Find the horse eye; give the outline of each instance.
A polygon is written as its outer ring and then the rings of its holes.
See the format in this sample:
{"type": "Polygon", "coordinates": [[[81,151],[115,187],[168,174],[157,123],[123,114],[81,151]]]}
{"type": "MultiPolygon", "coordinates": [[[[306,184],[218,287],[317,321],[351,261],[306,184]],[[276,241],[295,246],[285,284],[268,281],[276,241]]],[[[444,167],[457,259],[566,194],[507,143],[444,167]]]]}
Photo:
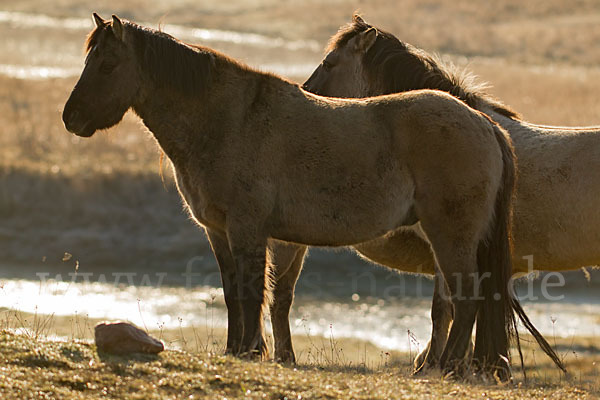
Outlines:
{"type": "Polygon", "coordinates": [[[108,74],[112,72],[116,66],[116,63],[104,62],[100,65],[100,71],[105,74],[108,74]]]}
{"type": "Polygon", "coordinates": [[[334,65],[329,62],[324,60],[322,64],[324,69],[326,70],[324,71],[328,71],[332,69],[334,65]]]}

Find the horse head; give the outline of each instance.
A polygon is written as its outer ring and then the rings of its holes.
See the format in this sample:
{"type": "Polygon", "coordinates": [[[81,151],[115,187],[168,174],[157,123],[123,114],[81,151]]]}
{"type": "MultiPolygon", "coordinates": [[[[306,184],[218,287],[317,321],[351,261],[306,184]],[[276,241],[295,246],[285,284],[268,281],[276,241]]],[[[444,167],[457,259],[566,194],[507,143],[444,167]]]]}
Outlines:
{"type": "Polygon", "coordinates": [[[364,58],[378,38],[378,31],[373,27],[365,23],[360,16],[354,14],[352,23],[341,28],[331,40],[327,50],[327,54],[322,62],[303,85],[304,89],[313,93],[326,96],[345,97],[369,97],[369,82],[364,65],[364,58]]]}
{"type": "Polygon", "coordinates": [[[62,118],[67,130],[79,136],[88,137],[93,135],[96,130],[109,128],[117,124],[131,106],[139,87],[136,61],[129,48],[126,25],[114,14],[111,21],[104,20],[94,12],[93,16],[96,27],[89,35],[86,44],[87,55],[85,61],[85,67],[64,108],[62,118]]]}

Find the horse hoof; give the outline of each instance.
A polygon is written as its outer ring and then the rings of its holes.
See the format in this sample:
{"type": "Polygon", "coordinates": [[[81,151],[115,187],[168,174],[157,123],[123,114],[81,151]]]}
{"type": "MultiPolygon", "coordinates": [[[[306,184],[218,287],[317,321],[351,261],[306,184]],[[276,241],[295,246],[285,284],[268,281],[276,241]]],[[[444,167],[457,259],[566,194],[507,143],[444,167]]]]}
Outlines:
{"type": "Polygon", "coordinates": [[[445,379],[453,380],[456,379],[463,379],[466,375],[468,370],[468,366],[462,361],[451,362],[447,362],[441,366],[442,373],[445,379]]]}
{"type": "Polygon", "coordinates": [[[510,365],[507,359],[503,358],[504,359],[500,360],[492,370],[492,375],[497,382],[501,383],[510,382],[512,379],[512,375],[510,365]]]}
{"type": "Polygon", "coordinates": [[[501,356],[499,359],[492,362],[481,362],[476,359],[473,360],[471,369],[476,373],[482,374],[488,378],[493,380],[499,383],[503,383],[508,382],[512,380],[512,371],[509,360],[505,357],[501,356]]]}
{"type": "Polygon", "coordinates": [[[424,374],[425,369],[426,369],[424,364],[419,365],[421,366],[415,367],[414,368],[412,374],[412,375],[416,376],[424,374]]]}
{"type": "Polygon", "coordinates": [[[426,360],[426,356],[419,354],[415,359],[413,363],[413,369],[414,373],[420,372],[425,366],[426,360]]]}
{"type": "Polygon", "coordinates": [[[238,355],[239,358],[250,361],[262,361],[263,357],[262,353],[256,350],[254,350],[250,351],[240,352],[238,355]]]}
{"type": "Polygon", "coordinates": [[[502,383],[509,382],[512,380],[512,376],[508,370],[502,368],[498,370],[494,373],[494,377],[498,382],[502,383]]]}
{"type": "Polygon", "coordinates": [[[255,346],[249,350],[245,350],[243,349],[237,354],[239,358],[256,361],[263,361],[269,359],[269,351],[264,341],[260,341],[258,345],[255,346]]]}
{"type": "Polygon", "coordinates": [[[239,351],[237,351],[232,348],[229,347],[225,349],[224,354],[224,355],[237,356],[239,353],[239,351]]]}
{"type": "Polygon", "coordinates": [[[413,371],[413,375],[419,375],[423,374],[428,371],[434,370],[435,369],[439,366],[437,361],[429,361],[425,360],[420,366],[415,365],[413,371]]]}
{"type": "Polygon", "coordinates": [[[439,367],[439,360],[431,355],[428,351],[426,354],[424,353],[419,354],[415,359],[413,366],[413,375],[423,374],[425,371],[435,369],[439,367]]]}
{"type": "Polygon", "coordinates": [[[283,355],[276,355],[275,359],[277,363],[285,365],[295,365],[296,361],[294,353],[285,352],[283,355]]]}

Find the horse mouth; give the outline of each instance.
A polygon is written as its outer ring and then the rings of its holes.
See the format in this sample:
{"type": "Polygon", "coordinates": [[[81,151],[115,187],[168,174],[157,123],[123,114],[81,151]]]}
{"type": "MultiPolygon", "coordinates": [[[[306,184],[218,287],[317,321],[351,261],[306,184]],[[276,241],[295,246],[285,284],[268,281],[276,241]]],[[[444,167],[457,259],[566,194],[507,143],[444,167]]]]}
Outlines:
{"type": "Polygon", "coordinates": [[[92,128],[92,124],[90,122],[86,123],[82,129],[77,132],[72,132],[78,136],[83,137],[90,137],[95,133],[96,129],[92,128]]]}
{"type": "Polygon", "coordinates": [[[70,121],[65,123],[65,127],[69,132],[81,137],[89,137],[94,134],[96,130],[93,126],[92,121],[70,121]]]}

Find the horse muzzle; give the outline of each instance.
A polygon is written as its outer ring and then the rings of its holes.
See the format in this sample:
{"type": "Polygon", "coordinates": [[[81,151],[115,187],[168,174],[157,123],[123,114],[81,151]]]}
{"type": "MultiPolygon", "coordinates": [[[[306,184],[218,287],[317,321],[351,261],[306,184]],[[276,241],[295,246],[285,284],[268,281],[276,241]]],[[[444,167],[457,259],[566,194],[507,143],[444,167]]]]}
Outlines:
{"type": "Polygon", "coordinates": [[[66,129],[70,132],[76,135],[83,137],[88,137],[92,136],[95,131],[92,127],[91,121],[83,117],[83,116],[77,109],[73,109],[66,106],[64,110],[62,115],[62,119],[66,129]]]}

